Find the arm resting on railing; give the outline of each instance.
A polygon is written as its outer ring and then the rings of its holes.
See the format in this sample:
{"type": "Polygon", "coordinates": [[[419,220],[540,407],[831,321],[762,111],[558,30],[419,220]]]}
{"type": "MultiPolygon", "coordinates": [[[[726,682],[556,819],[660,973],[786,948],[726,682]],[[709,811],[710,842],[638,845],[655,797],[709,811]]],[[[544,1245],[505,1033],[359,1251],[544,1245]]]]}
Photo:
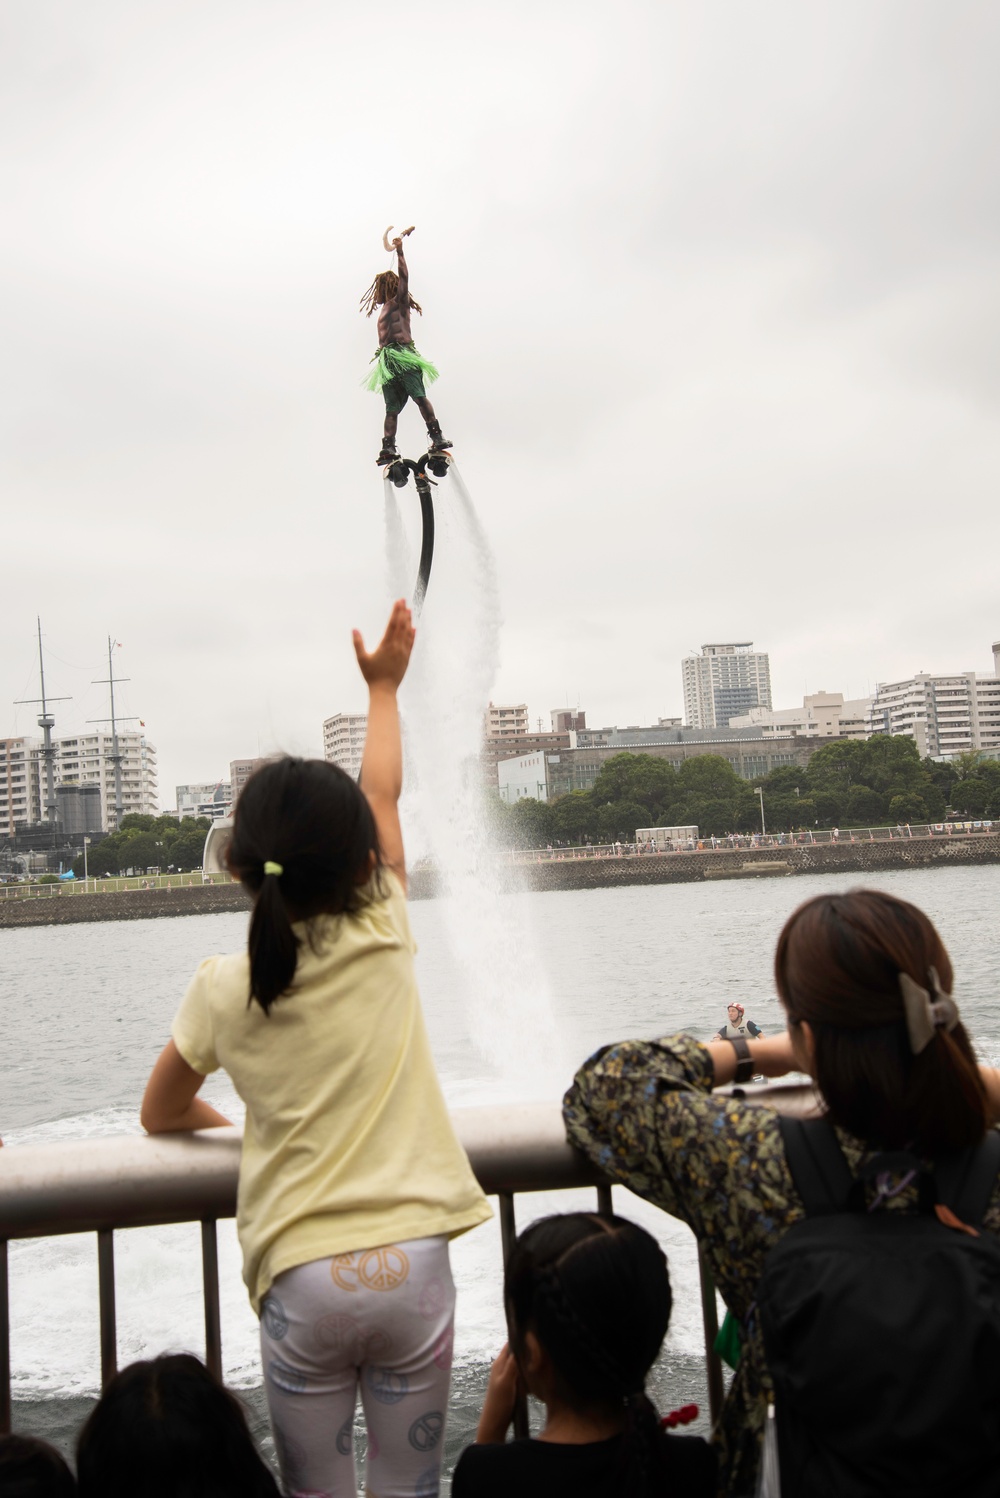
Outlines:
{"type": "Polygon", "coordinates": [[[147,1085],[140,1112],[140,1123],[151,1134],[197,1130],[229,1125],[231,1121],[197,1095],[206,1078],[191,1068],[181,1055],[171,1039],[160,1054],[147,1085]]]}

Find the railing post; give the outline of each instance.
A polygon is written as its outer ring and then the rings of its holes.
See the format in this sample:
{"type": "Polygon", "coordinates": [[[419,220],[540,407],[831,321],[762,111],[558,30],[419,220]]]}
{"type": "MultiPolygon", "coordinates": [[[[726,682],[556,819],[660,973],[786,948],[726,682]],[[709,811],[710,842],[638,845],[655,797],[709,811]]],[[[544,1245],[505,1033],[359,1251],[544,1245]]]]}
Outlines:
{"type": "Polygon", "coordinates": [[[98,1244],[99,1310],[101,1357],[101,1379],[102,1389],[106,1388],[117,1372],[117,1347],[113,1229],[98,1229],[98,1244]]]}
{"type": "Polygon", "coordinates": [[[208,1219],[201,1222],[206,1348],[206,1366],[217,1379],[222,1380],[221,1331],[216,1220],[208,1219]]]}
{"type": "MultiPolygon", "coordinates": [[[[499,1192],[498,1199],[501,1233],[503,1269],[505,1273],[516,1235],[516,1224],[513,1193],[508,1192],[499,1192]]],[[[527,1398],[523,1390],[519,1390],[515,1403],[513,1417],[514,1438],[528,1437],[529,1431],[527,1405],[527,1398]]]]}
{"type": "Polygon", "coordinates": [[[0,1239],[0,1435],[9,1433],[11,1425],[10,1346],[9,1327],[8,1242],[0,1239]]]}
{"type": "Polygon", "coordinates": [[[610,1184],[601,1184],[596,1187],[597,1195],[598,1215],[609,1217],[613,1216],[613,1210],[612,1189],[610,1184]]]}
{"type": "Polygon", "coordinates": [[[704,1247],[699,1243],[698,1252],[705,1345],[706,1369],[710,1414],[714,1426],[721,1411],[724,1393],[721,1360],[714,1344],[718,1334],[718,1321],[714,1281],[704,1247]]]}

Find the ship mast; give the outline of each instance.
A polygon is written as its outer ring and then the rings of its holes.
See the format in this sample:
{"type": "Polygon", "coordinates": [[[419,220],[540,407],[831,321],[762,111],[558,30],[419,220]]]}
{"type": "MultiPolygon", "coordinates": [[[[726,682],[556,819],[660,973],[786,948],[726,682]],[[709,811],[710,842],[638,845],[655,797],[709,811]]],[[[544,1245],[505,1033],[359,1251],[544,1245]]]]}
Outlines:
{"type": "Polygon", "coordinates": [[[41,712],[37,719],[38,726],[43,729],[43,742],[42,755],[45,791],[45,813],[55,836],[58,820],[58,810],[55,792],[54,759],[56,751],[52,741],[52,731],[55,720],[49,709],[49,702],[72,700],[68,697],[47,698],[45,685],[43,652],[40,616],[36,616],[41,697],[37,699],[21,699],[16,705],[40,704],[41,712]]]}
{"type": "Polygon", "coordinates": [[[117,727],[120,722],[139,721],[136,717],[124,718],[116,716],[114,688],[116,681],[120,683],[127,682],[130,678],[115,677],[113,667],[113,651],[117,642],[108,635],[108,648],[109,677],[105,679],[96,679],[94,684],[108,684],[110,691],[110,719],[87,721],[96,724],[111,724],[112,752],[106,761],[112,766],[114,775],[115,825],[109,831],[119,830],[123,815],[122,768],[123,755],[120,751],[117,727]]]}

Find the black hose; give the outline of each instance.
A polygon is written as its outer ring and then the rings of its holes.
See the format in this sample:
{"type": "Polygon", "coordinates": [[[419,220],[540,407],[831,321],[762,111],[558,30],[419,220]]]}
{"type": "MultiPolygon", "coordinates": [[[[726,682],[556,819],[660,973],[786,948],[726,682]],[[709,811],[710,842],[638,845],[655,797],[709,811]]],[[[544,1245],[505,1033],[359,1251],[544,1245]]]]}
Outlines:
{"type": "Polygon", "coordinates": [[[416,480],[421,509],[422,529],[422,540],[417,581],[414,592],[414,612],[419,614],[427,591],[432,566],[435,534],[435,521],[433,503],[429,485],[422,474],[418,474],[416,480]]]}

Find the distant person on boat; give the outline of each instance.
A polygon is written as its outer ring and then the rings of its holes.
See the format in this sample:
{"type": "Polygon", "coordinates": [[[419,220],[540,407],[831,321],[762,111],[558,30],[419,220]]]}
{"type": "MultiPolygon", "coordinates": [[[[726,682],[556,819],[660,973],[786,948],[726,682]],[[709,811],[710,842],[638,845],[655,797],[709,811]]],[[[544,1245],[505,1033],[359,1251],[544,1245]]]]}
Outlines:
{"type": "Polygon", "coordinates": [[[494,1362],[474,1444],[463,1451],[453,1475],[452,1498],[539,1498],[572,1494],[574,1498],[716,1498],[716,1456],[702,1438],[666,1435],[644,1386],[668,1328],[672,1301],[666,1259],[654,1237],[627,1219],[574,1212],[537,1220],[515,1241],[506,1270],[504,1296],[509,1340],[494,1362]],[[506,1439],[519,1389],[534,1395],[545,1407],[545,1423],[537,1438],[506,1439]]]}
{"type": "Polygon", "coordinates": [[[437,1498],[450,1377],[455,1293],[449,1263],[449,1240],[492,1215],[454,1132],[433,1063],[414,976],[414,945],[406,909],[406,867],[398,810],[403,771],[397,695],[415,640],[410,610],[396,602],[381,644],[369,654],[358,631],[353,646],[369,691],[368,729],[359,784],[332,763],[286,758],[266,764],[251,777],[238,800],[226,862],[254,898],[247,951],[203,961],[184,998],[147,1088],[141,1119],[150,1133],[208,1128],[228,1121],[197,1095],[207,1075],[224,1066],[246,1106],[237,1213],[246,1284],[261,1322],[262,1361],[276,1448],[287,1491],[345,1498],[356,1495],[353,1435],[356,1400],[362,1394],[368,1433],[365,1488],[370,1494],[437,1498]]]}
{"type": "Polygon", "coordinates": [[[438,369],[415,348],[410,325],[411,310],[422,315],[422,309],[409,293],[408,270],[403,248],[403,237],[397,236],[391,242],[396,254],[396,271],[385,271],[378,274],[361,301],[361,309],[369,318],[378,307],[378,348],[372,362],[375,367],[365,383],[369,391],[382,393],[386,411],[382,447],[376,461],[381,466],[391,464],[398,456],[395,441],[399,414],[412,397],[426,424],[430,451],[443,452],[453,445],[443,434],[439,421],[425,391],[425,379],[429,384],[438,378],[438,369]]]}
{"type": "Polygon", "coordinates": [[[864,1498],[880,1492],[927,1498],[946,1492],[995,1498],[1000,1460],[1000,1226],[1000,1070],[978,1065],[954,998],[952,963],[937,931],[922,910],[885,893],[858,890],[810,899],[790,916],[778,939],[774,976],[789,1028],[779,1036],[700,1043],[687,1034],[605,1045],[580,1068],[563,1102],[568,1139],[604,1171],[689,1225],[706,1255],[716,1287],[739,1324],[741,1348],[714,1438],[720,1451],[722,1494],[755,1494],[765,1426],[778,1438],[782,1498],[864,1498]],[[809,1125],[712,1090],[723,1083],[747,1081],[755,1071],[772,1078],[807,1071],[821,1095],[821,1114],[809,1125]]]}
{"type": "Polygon", "coordinates": [[[742,1005],[734,1001],[728,1005],[728,1022],[723,1024],[712,1038],[713,1041],[726,1040],[739,1036],[749,1039],[760,1037],[764,1033],[753,1021],[745,1018],[745,1011],[742,1005]]]}

